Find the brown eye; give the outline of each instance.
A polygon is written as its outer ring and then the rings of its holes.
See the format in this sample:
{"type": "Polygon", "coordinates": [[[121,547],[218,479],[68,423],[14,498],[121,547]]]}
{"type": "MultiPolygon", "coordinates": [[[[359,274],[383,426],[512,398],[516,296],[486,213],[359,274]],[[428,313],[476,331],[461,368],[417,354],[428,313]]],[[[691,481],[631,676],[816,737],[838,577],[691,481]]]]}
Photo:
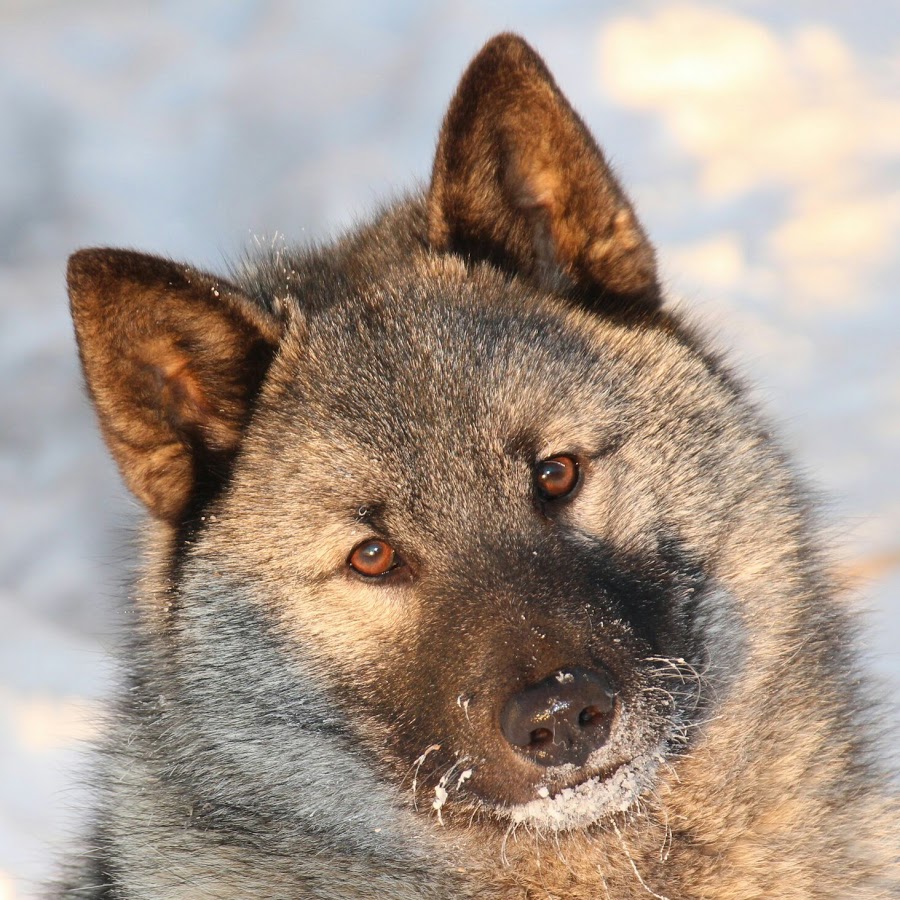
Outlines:
{"type": "Polygon", "coordinates": [[[572,456],[562,455],[540,461],[535,468],[535,480],[538,491],[541,497],[546,500],[558,499],[566,496],[574,490],[579,481],[579,469],[577,461],[572,456]]]}
{"type": "Polygon", "coordinates": [[[373,578],[384,575],[397,565],[397,558],[394,550],[387,542],[377,539],[372,539],[359,544],[351,553],[348,559],[348,563],[355,571],[364,576],[373,578]]]}

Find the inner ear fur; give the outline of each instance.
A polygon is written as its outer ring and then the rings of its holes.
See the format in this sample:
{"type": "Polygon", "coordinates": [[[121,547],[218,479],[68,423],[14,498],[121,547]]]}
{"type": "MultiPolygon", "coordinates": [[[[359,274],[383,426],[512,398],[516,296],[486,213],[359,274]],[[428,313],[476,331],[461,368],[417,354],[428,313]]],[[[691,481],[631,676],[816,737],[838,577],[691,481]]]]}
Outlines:
{"type": "Polygon", "coordinates": [[[216,483],[228,469],[281,332],[275,319],[228,282],[169,260],[123,250],[93,249],[77,252],[69,260],[67,281],[79,350],[88,389],[96,407],[104,437],[130,489],[157,517],[175,522],[183,515],[195,493],[216,483]]]}
{"type": "Polygon", "coordinates": [[[488,42],[464,73],[441,129],[428,199],[429,239],[434,249],[454,251],[475,259],[484,259],[536,281],[542,288],[573,293],[588,305],[608,310],[625,305],[656,310],[660,302],[654,251],[624,193],[587,128],[563,96],[542,60],[523,39],[506,33],[488,42]]]}

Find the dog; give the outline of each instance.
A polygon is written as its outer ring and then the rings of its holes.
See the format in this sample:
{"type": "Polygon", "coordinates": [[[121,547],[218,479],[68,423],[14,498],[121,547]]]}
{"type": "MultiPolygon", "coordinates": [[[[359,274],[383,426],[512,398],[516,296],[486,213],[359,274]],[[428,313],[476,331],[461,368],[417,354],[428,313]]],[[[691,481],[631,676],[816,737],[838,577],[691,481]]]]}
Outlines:
{"type": "Polygon", "coordinates": [[[899,898],[897,811],[873,736],[875,713],[853,649],[854,620],[829,575],[805,489],[740,383],[708,341],[665,305],[653,247],[604,156],[536,53],[516,35],[491,39],[465,71],[441,128],[430,185],[328,246],[265,251],[225,279],[161,258],[113,249],[82,250],[69,261],[68,286],[85,380],[106,442],[132,492],[148,507],[144,569],[133,590],[127,684],[102,757],[94,827],[58,896],[101,898],[549,898],[634,899],[899,898]]]}

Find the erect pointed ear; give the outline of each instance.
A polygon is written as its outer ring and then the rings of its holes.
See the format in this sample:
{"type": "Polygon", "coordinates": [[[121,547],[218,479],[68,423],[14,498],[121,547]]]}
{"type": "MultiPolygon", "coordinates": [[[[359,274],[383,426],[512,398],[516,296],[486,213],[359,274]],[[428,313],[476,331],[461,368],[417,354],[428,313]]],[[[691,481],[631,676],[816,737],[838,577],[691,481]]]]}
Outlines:
{"type": "Polygon", "coordinates": [[[506,33],[491,40],[476,57],[463,76],[441,129],[429,195],[429,237],[432,247],[490,261],[530,278],[545,288],[572,292],[588,305],[601,310],[625,305],[654,310],[660,303],[654,252],[631,207],[590,133],[560,91],[542,60],[521,38],[506,33]]]}
{"type": "Polygon", "coordinates": [[[253,401],[272,357],[280,332],[277,320],[227,282],[164,259],[122,250],[96,249],[77,252],[68,261],[68,286],[79,349],[88,388],[96,407],[104,436],[128,486],[156,516],[174,522],[182,516],[195,492],[214,485],[226,470],[239,443],[253,401]]]}

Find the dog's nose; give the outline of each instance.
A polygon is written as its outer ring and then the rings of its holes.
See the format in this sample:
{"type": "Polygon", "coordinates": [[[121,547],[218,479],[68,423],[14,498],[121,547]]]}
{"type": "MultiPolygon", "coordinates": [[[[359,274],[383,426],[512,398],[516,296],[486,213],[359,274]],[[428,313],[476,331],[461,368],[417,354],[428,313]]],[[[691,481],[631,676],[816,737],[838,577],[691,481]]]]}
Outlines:
{"type": "Polygon", "coordinates": [[[609,737],[615,702],[616,691],[610,676],[603,672],[577,667],[562,668],[539,682],[527,687],[510,698],[502,710],[500,722],[504,737],[518,752],[539,765],[551,766],[567,764],[582,766],[592,752],[605,744],[609,737]]]}

